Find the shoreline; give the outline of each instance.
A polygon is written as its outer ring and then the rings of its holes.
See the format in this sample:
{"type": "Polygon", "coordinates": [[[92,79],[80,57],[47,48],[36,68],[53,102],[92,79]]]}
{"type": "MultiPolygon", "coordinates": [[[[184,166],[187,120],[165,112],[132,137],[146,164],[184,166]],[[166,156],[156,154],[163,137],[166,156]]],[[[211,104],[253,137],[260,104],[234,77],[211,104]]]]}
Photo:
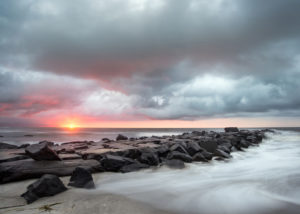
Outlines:
{"type": "MultiPolygon", "coordinates": [[[[1,214],[9,214],[18,213],[22,214],[43,213],[46,211],[51,211],[51,213],[59,214],[70,213],[76,214],[89,213],[104,213],[117,214],[121,213],[128,214],[136,213],[145,214],[151,214],[155,213],[162,214],[172,214],[171,212],[160,210],[151,206],[148,204],[130,199],[124,196],[100,192],[99,190],[90,190],[68,187],[68,190],[53,197],[44,197],[31,204],[26,204],[26,202],[20,195],[26,191],[26,187],[36,179],[30,179],[32,180],[21,181],[0,185],[0,200],[1,198],[0,211],[1,214]]],[[[70,176],[60,177],[64,184],[67,185],[70,176]]],[[[93,175],[95,180],[102,176],[100,172],[93,175]]]]}

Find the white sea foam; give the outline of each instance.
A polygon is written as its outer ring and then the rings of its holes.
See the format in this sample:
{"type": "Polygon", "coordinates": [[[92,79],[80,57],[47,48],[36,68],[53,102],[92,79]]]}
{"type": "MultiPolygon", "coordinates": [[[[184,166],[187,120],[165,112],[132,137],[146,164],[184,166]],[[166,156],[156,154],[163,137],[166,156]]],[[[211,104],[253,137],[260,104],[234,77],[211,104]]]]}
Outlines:
{"type": "Polygon", "coordinates": [[[183,170],[171,170],[167,168],[162,168],[155,170],[148,170],[124,174],[103,174],[100,179],[96,181],[98,191],[103,192],[107,192],[124,195],[133,199],[145,202],[159,208],[185,213],[204,213],[208,214],[227,213],[260,213],[269,212],[287,206],[300,206],[300,133],[288,131],[281,131],[271,135],[258,147],[251,147],[245,152],[238,152],[232,153],[233,157],[229,162],[222,162],[214,161],[210,163],[193,163],[183,170]]]}

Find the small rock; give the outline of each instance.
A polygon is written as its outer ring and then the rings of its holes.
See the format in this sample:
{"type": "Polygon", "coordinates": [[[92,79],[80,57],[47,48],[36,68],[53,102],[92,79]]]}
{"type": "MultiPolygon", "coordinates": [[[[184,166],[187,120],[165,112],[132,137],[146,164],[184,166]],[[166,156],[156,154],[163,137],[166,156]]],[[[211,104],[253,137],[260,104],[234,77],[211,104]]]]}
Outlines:
{"type": "Polygon", "coordinates": [[[18,147],[19,149],[28,147],[29,146],[31,145],[29,144],[23,144],[18,147]]]}
{"type": "Polygon", "coordinates": [[[25,135],[23,136],[25,137],[33,137],[35,135],[27,134],[25,135]]]}
{"type": "Polygon", "coordinates": [[[200,162],[207,162],[208,161],[205,157],[200,151],[199,153],[197,153],[192,157],[193,161],[200,162]]]}
{"type": "Polygon", "coordinates": [[[54,146],[54,142],[49,141],[45,140],[44,141],[40,141],[39,144],[45,144],[49,146],[50,147],[54,146]]]}
{"type": "Polygon", "coordinates": [[[18,149],[18,146],[5,143],[0,142],[0,149],[18,149]]]}
{"type": "Polygon", "coordinates": [[[71,176],[70,181],[68,185],[68,186],[72,186],[74,187],[90,189],[95,188],[95,186],[92,175],[91,174],[87,169],[80,167],[76,167],[76,168],[73,172],[71,176]]]}
{"type": "Polygon", "coordinates": [[[232,156],[225,152],[219,149],[216,149],[214,153],[214,155],[222,158],[231,158],[232,156]]]}
{"type": "Polygon", "coordinates": [[[225,132],[239,132],[239,129],[236,127],[228,127],[224,128],[225,132]]]}
{"type": "Polygon", "coordinates": [[[126,173],[140,170],[141,169],[149,168],[150,166],[146,164],[138,163],[133,163],[122,167],[120,170],[122,173],[126,173]]]}
{"type": "Polygon", "coordinates": [[[31,157],[33,159],[38,161],[43,160],[61,160],[55,151],[50,148],[46,143],[41,143],[43,144],[34,144],[30,146],[26,147],[25,151],[27,155],[31,157]]]}
{"type": "Polygon", "coordinates": [[[127,137],[123,135],[119,134],[116,138],[117,141],[122,140],[128,140],[128,137],[127,137]]]}
{"type": "Polygon", "coordinates": [[[218,145],[217,144],[215,141],[211,140],[207,140],[199,142],[199,146],[203,148],[207,151],[211,153],[212,153],[216,150],[218,145]]]}
{"type": "Polygon", "coordinates": [[[132,159],[119,156],[111,155],[105,155],[101,161],[101,163],[104,168],[105,169],[109,171],[117,172],[118,171],[124,166],[134,163],[134,161],[132,159]]]}
{"type": "Polygon", "coordinates": [[[27,202],[28,204],[33,202],[42,197],[49,196],[53,196],[59,193],[66,191],[67,189],[59,178],[55,175],[45,174],[38,180],[31,184],[27,187],[27,191],[21,195],[27,202]]]}
{"type": "Polygon", "coordinates": [[[181,160],[185,162],[192,162],[192,157],[190,155],[176,151],[173,151],[168,154],[167,159],[171,160],[174,159],[181,160]]]}
{"type": "Polygon", "coordinates": [[[153,166],[155,166],[159,164],[159,159],[157,155],[158,154],[156,154],[153,152],[143,152],[141,156],[140,156],[138,160],[142,163],[147,164],[153,166]]]}

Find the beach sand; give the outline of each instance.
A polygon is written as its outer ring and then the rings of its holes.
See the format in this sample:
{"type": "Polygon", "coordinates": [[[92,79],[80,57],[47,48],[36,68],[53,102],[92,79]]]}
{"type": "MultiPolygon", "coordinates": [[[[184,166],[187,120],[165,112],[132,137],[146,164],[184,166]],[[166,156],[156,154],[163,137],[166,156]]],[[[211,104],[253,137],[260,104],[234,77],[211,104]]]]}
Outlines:
{"type": "MultiPolygon", "coordinates": [[[[90,214],[96,213],[107,214],[131,214],[135,213],[142,214],[170,214],[170,212],[162,211],[140,202],[134,201],[125,197],[111,194],[102,193],[98,190],[88,190],[68,187],[68,190],[52,197],[45,197],[36,201],[31,204],[27,205],[24,199],[20,195],[25,192],[27,186],[35,181],[35,179],[1,185],[0,186],[0,214],[12,214],[16,213],[21,214],[44,213],[59,214],[69,213],[76,214],[81,214],[85,213],[90,214]]],[[[64,177],[60,179],[67,185],[70,177],[64,177]]],[[[101,174],[93,174],[94,179],[98,179],[101,174]]]]}

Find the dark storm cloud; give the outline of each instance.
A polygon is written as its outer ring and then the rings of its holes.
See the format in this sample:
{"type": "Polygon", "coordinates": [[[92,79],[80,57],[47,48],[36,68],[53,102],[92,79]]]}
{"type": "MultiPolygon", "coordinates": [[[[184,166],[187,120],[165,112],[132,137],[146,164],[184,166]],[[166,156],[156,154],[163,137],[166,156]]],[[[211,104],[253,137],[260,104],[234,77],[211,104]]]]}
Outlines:
{"type": "MultiPolygon", "coordinates": [[[[73,100],[77,105],[82,105],[87,113],[99,115],[99,111],[86,105],[97,105],[103,97],[110,97],[103,107],[99,106],[102,112],[107,112],[105,106],[117,106],[118,100],[123,104],[117,112],[122,113],[144,115],[151,118],[168,119],[195,119],[203,117],[218,116],[259,115],[257,114],[300,116],[298,95],[300,75],[300,0],[270,0],[198,1],[194,0],[184,1],[180,0],[126,1],[117,0],[113,1],[40,1],[28,0],[18,1],[6,0],[0,2],[0,62],[3,67],[18,69],[37,70],[41,73],[48,72],[80,78],[82,83],[91,79],[101,84],[85,102],[76,100],[72,90],[68,90],[61,100],[73,100]],[[112,91],[116,90],[122,93],[102,92],[102,87],[112,91]],[[134,112],[129,112],[130,107],[134,107],[134,112]]],[[[5,79],[10,78],[6,75],[0,81],[0,87],[11,88],[7,93],[0,92],[0,101],[6,104],[20,100],[21,86],[15,86],[13,80],[10,87],[5,79]]],[[[56,110],[65,105],[53,105],[56,110]]],[[[23,88],[27,86],[25,80],[23,88]]]]}

